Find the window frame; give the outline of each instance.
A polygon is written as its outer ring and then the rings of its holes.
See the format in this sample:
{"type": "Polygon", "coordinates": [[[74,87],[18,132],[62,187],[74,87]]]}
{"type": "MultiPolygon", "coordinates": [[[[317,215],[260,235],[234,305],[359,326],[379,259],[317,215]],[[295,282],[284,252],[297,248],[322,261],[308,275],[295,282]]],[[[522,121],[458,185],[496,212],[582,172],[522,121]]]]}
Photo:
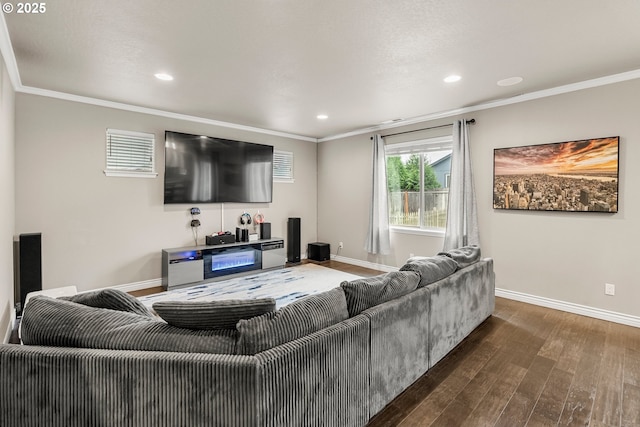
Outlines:
{"type": "MultiPolygon", "coordinates": [[[[445,136],[426,138],[398,143],[392,144],[385,144],[385,166],[387,161],[388,157],[406,154],[420,154],[420,204],[421,208],[419,213],[418,226],[406,226],[389,224],[390,231],[395,233],[439,237],[443,237],[446,230],[444,229],[423,226],[424,218],[424,154],[430,151],[452,150],[453,142],[453,135],[445,135],[445,136]]],[[[445,190],[450,188],[446,185],[445,190]]]]}
{"type": "Polygon", "coordinates": [[[104,174],[109,177],[124,177],[147,178],[153,178],[157,177],[155,157],[155,133],[148,133],[108,128],[105,133],[105,165],[104,174]],[[132,168],[125,167],[109,166],[110,160],[113,156],[109,155],[112,142],[112,138],[119,138],[126,139],[127,137],[137,139],[141,142],[146,144],[151,153],[151,159],[148,165],[150,170],[139,170],[132,168]]]}

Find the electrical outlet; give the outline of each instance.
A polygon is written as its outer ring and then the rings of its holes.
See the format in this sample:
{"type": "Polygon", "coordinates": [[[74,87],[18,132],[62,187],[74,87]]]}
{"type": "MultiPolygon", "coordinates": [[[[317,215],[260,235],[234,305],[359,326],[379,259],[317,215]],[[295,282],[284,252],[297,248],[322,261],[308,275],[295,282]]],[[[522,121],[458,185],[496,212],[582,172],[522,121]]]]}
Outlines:
{"type": "Polygon", "coordinates": [[[410,253],[409,256],[409,258],[413,258],[415,256],[414,253],[410,253]]]}
{"type": "Polygon", "coordinates": [[[605,286],[605,294],[608,295],[612,296],[615,295],[615,285],[613,284],[606,283],[605,286]]]}
{"type": "Polygon", "coordinates": [[[343,249],[344,245],[343,246],[343,242],[339,242],[339,246],[338,244],[339,249],[343,249]]]}

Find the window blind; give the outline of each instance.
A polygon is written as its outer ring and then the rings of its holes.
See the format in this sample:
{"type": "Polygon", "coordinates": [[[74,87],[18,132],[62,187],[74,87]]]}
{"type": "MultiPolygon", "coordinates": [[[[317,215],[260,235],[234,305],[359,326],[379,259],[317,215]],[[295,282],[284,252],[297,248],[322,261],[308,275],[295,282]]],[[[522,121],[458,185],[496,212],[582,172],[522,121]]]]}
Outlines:
{"type": "Polygon", "coordinates": [[[294,159],[293,152],[290,152],[274,150],[273,163],[273,177],[274,181],[281,182],[294,182],[293,163],[294,159]]]}
{"type": "Polygon", "coordinates": [[[106,167],[105,174],[112,176],[156,176],[154,158],[155,134],[119,130],[113,129],[107,129],[106,136],[106,167]]]}

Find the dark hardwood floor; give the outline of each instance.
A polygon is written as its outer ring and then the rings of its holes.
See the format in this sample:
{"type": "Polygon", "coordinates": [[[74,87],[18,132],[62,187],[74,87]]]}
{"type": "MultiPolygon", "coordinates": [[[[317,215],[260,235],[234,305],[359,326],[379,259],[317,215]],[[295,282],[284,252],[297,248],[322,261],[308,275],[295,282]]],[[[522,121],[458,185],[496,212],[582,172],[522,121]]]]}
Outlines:
{"type": "Polygon", "coordinates": [[[493,315],[439,363],[391,403],[369,423],[369,427],[394,426],[588,426],[640,426],[640,329],[504,299],[496,297],[496,309],[493,315]]]}
{"type": "MultiPolygon", "coordinates": [[[[640,426],[640,329],[496,297],[496,311],[455,349],[372,419],[367,427],[414,426],[532,426],[640,426]]],[[[331,260],[316,264],[362,276],[373,276],[383,272],[331,260]]]]}

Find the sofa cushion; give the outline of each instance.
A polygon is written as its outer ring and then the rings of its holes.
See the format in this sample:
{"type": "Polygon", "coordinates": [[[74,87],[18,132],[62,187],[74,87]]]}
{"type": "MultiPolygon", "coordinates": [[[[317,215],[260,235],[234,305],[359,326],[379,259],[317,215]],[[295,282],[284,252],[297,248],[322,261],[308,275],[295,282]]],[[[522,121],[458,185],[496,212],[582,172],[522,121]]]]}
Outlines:
{"type": "Polygon", "coordinates": [[[475,245],[471,245],[439,253],[437,254],[449,257],[456,261],[461,269],[473,264],[480,260],[481,256],[481,251],[479,246],[475,245]]]}
{"type": "Polygon", "coordinates": [[[290,304],[276,311],[246,320],[240,320],[237,325],[238,334],[237,349],[238,354],[252,355],[307,335],[342,321],[349,317],[344,293],[340,287],[332,290],[305,297],[290,304]]]}
{"type": "Polygon", "coordinates": [[[411,271],[396,271],[372,277],[359,279],[351,281],[343,281],[340,286],[344,290],[350,317],[354,316],[366,309],[407,294],[416,289],[420,281],[420,277],[418,273],[411,271]]]}
{"type": "Polygon", "coordinates": [[[420,281],[417,288],[419,288],[442,279],[454,273],[459,268],[457,262],[452,259],[452,258],[444,256],[437,256],[433,257],[413,257],[408,259],[405,265],[400,268],[401,271],[414,271],[420,275],[420,281]]]}
{"type": "Polygon", "coordinates": [[[160,301],[153,303],[153,308],[156,313],[169,324],[178,327],[190,329],[235,329],[239,320],[252,318],[266,313],[275,311],[276,303],[274,298],[265,298],[249,300],[224,300],[203,302],[195,301],[160,301]]]}
{"type": "Polygon", "coordinates": [[[152,313],[136,298],[123,291],[112,289],[105,289],[101,290],[80,293],[72,296],[58,297],[61,299],[92,307],[101,308],[133,313],[149,317],[153,317],[152,313]]]}
{"type": "Polygon", "coordinates": [[[237,332],[233,330],[197,331],[175,327],[150,317],[138,314],[92,307],[68,301],[43,296],[39,296],[32,299],[25,308],[22,320],[22,339],[24,344],[69,347],[124,350],[138,350],[207,353],[217,353],[234,354],[237,332]]]}

